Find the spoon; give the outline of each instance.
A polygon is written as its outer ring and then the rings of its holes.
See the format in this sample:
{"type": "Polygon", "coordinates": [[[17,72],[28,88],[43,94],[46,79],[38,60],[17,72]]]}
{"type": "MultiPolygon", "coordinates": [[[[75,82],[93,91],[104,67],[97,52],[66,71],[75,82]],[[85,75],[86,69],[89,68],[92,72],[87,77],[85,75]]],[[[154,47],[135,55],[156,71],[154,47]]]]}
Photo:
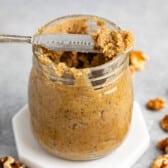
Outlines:
{"type": "Polygon", "coordinates": [[[99,51],[94,49],[95,44],[93,39],[92,36],[88,35],[78,34],[39,34],[41,35],[36,35],[32,37],[30,36],[11,35],[0,35],[0,43],[29,43],[33,45],[37,45],[42,46],[51,50],[58,51],[68,51],[85,52],[89,53],[90,52],[99,53],[99,51]]]}

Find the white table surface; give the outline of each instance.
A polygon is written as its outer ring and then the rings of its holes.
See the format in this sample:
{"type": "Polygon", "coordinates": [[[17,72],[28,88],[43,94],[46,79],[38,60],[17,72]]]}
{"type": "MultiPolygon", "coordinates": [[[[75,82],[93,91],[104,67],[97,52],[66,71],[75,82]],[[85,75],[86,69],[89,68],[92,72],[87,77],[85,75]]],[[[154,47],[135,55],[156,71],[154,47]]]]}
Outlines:
{"type": "MultiPolygon", "coordinates": [[[[150,58],[143,72],[136,74],[134,81],[134,89],[135,99],[140,103],[151,137],[151,145],[144,155],[132,168],[145,168],[149,167],[150,163],[160,152],[154,147],[159,140],[168,135],[161,130],[158,123],[163,116],[168,112],[167,107],[163,111],[157,113],[146,110],[145,104],[148,99],[156,97],[164,97],[168,99],[168,16],[168,0],[98,0],[38,0],[0,0],[0,34],[8,33],[28,35],[32,35],[38,26],[43,24],[50,19],[64,15],[77,13],[98,15],[111,20],[118,24],[124,29],[132,30],[134,32],[136,39],[135,49],[143,50],[150,58]]],[[[8,45],[0,44],[0,156],[6,155],[10,155],[17,157],[16,149],[13,136],[11,121],[12,116],[27,102],[27,85],[29,72],[31,67],[32,55],[31,46],[22,44],[18,44],[8,45]]]]}

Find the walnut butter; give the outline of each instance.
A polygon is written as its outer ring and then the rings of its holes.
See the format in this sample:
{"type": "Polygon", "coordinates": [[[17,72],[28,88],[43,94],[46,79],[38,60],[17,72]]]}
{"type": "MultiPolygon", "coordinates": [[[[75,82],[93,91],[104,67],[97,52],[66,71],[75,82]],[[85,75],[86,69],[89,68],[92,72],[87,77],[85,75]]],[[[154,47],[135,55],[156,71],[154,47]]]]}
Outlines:
{"type": "Polygon", "coordinates": [[[134,40],[131,32],[122,30],[115,24],[105,19],[94,16],[80,15],[72,15],[53,20],[38,30],[36,34],[51,33],[57,33],[90,34],[93,38],[95,42],[95,48],[101,51],[101,53],[92,53],[53,51],[47,49],[40,46],[33,46],[33,66],[30,74],[28,95],[32,129],[33,134],[41,146],[49,152],[59,157],[72,160],[89,160],[101,157],[113,151],[122,143],[128,132],[130,124],[133,102],[132,84],[129,66],[129,59],[126,53],[133,46],[134,40]]]}

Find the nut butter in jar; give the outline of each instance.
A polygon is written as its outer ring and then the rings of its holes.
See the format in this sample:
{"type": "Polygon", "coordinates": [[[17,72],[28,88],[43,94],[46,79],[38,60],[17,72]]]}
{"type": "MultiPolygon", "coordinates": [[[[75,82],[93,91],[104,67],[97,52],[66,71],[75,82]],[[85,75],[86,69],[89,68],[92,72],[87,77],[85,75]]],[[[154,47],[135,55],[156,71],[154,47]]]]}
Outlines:
{"type": "MultiPolygon", "coordinates": [[[[122,143],[128,132],[131,120],[131,116],[133,104],[133,97],[132,84],[129,66],[129,59],[125,51],[112,58],[108,57],[108,51],[106,54],[84,53],[57,51],[51,51],[45,48],[38,46],[33,46],[33,66],[30,74],[28,95],[31,120],[32,131],[36,139],[43,148],[50,153],[62,158],[72,160],[89,160],[99,158],[113,151],[122,143]]],[[[110,30],[120,31],[120,28],[110,21],[95,16],[79,15],[70,15],[54,20],[42,27],[37,33],[66,33],[89,34],[93,35],[100,27],[105,26],[110,30]]]]}

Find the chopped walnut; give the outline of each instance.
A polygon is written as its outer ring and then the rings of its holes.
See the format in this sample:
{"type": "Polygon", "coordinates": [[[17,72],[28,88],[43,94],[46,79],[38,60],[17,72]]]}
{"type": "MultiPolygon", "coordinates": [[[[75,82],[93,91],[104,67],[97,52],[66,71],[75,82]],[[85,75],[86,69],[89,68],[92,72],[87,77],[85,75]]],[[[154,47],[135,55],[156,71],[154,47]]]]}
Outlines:
{"type": "Polygon", "coordinates": [[[161,121],[160,124],[163,130],[168,131],[168,115],[165,115],[161,121]]]}
{"type": "Polygon", "coordinates": [[[144,64],[147,59],[148,61],[148,56],[143,53],[142,51],[138,50],[133,50],[129,52],[129,62],[130,66],[135,67],[133,68],[137,71],[140,71],[144,69],[144,64]]]}
{"type": "Polygon", "coordinates": [[[160,141],[157,145],[157,147],[161,150],[166,151],[164,152],[168,153],[168,137],[160,141]]]}
{"type": "Polygon", "coordinates": [[[164,154],[166,155],[161,155],[155,159],[151,165],[151,168],[168,168],[168,154],[164,154]]]}
{"type": "Polygon", "coordinates": [[[10,156],[6,156],[8,157],[0,158],[0,168],[28,168],[28,167],[16,160],[12,157],[10,156]]]}
{"type": "Polygon", "coordinates": [[[157,111],[163,109],[165,106],[165,100],[160,98],[155,98],[157,99],[149,100],[146,105],[148,109],[157,111]]]}

